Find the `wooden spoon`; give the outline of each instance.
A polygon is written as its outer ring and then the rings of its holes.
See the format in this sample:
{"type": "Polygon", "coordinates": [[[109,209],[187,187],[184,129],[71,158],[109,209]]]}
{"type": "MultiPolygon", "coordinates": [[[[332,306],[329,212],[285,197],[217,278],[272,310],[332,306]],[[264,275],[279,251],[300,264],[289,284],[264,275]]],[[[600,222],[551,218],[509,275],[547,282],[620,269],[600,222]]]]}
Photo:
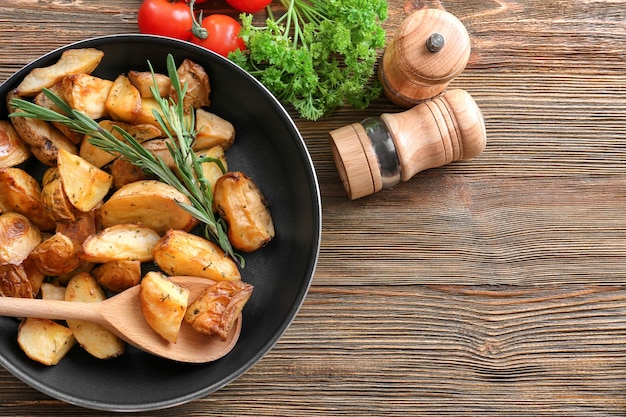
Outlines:
{"type": "MultiPolygon", "coordinates": [[[[43,318],[57,320],[74,319],[94,322],[106,328],[128,343],[146,352],[175,361],[193,363],[204,363],[216,360],[227,354],[235,346],[240,334],[242,321],[240,316],[231,330],[226,340],[201,334],[193,329],[189,324],[183,322],[176,344],[167,342],[148,325],[142,313],[139,295],[139,286],[137,285],[99,303],[74,302],[6,297],[0,297],[0,315],[15,317],[24,317],[43,318]]],[[[170,280],[190,290],[190,302],[213,282],[205,278],[176,276],[170,280]]]]}

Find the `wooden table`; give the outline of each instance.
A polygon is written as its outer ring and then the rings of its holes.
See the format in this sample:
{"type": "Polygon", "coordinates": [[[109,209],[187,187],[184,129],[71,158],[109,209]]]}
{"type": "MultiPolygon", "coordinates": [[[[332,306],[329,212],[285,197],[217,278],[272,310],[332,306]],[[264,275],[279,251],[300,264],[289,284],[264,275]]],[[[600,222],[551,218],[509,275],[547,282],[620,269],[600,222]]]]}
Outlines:
{"type": "MultiPolygon", "coordinates": [[[[139,415],[164,416],[331,416],[338,415],[407,416],[430,415],[483,416],[624,416],[626,407],[626,1],[537,0],[393,1],[389,3],[388,37],[414,7],[444,8],[461,19],[472,36],[472,53],[466,70],[450,84],[471,93],[484,113],[488,137],[487,149],[477,159],[427,171],[396,187],[356,201],[346,199],[328,147],[328,131],[385,112],[401,111],[383,97],[361,112],[345,108],[318,123],[296,119],[313,158],[321,186],[324,222],[320,257],[312,287],[298,316],[274,349],[245,375],[216,393],[177,408],[139,415]]],[[[65,44],[94,36],[137,31],[136,15],[140,0],[14,0],[0,5],[0,82],[36,57],[65,44]]],[[[9,416],[102,415],[52,400],[0,369],[0,414],[9,416]]]]}

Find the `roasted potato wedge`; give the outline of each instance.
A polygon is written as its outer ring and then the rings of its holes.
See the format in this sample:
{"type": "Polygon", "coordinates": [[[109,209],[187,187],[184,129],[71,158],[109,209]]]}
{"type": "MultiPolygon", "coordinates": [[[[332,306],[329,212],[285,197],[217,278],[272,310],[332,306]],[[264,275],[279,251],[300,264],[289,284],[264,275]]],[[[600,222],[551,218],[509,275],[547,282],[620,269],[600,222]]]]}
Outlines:
{"type": "Polygon", "coordinates": [[[85,48],[81,49],[70,49],[63,52],[59,60],[53,65],[46,67],[33,69],[30,73],[25,76],[21,83],[17,86],[16,90],[17,96],[34,96],[45,88],[50,87],[62,80],[65,76],[73,74],[89,74],[98,66],[104,55],[102,51],[91,48],[85,48]]]}
{"type": "Polygon", "coordinates": [[[0,120],[0,168],[14,167],[25,161],[31,156],[31,152],[29,146],[22,140],[13,126],[8,120],[0,120]]]}
{"type": "Polygon", "coordinates": [[[141,279],[141,262],[137,260],[123,260],[105,263],[95,268],[91,273],[100,285],[114,292],[121,292],[140,283],[141,279]]]}
{"type": "Polygon", "coordinates": [[[113,177],[77,155],[73,155],[63,150],[59,150],[58,168],[60,177],[67,197],[74,207],[81,211],[86,212],[90,211],[100,203],[107,194],[112,185],[113,177]]]}
{"type": "Polygon", "coordinates": [[[97,232],[99,225],[99,221],[97,215],[98,208],[96,208],[89,212],[82,212],[75,209],[75,216],[74,220],[68,221],[61,221],[57,222],[56,232],[61,233],[70,238],[79,252],[82,251],[82,247],[83,243],[89,236],[93,235],[97,232]]]}
{"type": "Polygon", "coordinates": [[[62,81],[63,95],[64,99],[73,109],[77,110],[94,119],[99,119],[108,116],[106,101],[114,82],[87,74],[81,73],[65,76],[62,81]]]}
{"type": "Polygon", "coordinates": [[[195,330],[201,333],[212,336],[213,335],[218,336],[221,340],[226,340],[231,328],[241,313],[244,306],[251,296],[253,290],[253,286],[242,281],[220,281],[208,287],[188,308],[185,315],[184,320],[192,325],[195,330]]]}
{"type": "MultiPolygon", "coordinates": [[[[110,132],[118,139],[124,142],[127,142],[123,137],[113,126],[117,126],[121,128],[131,135],[136,140],[141,143],[147,140],[161,136],[161,131],[153,125],[147,124],[134,125],[119,121],[103,120],[98,123],[101,128],[110,132]]],[[[101,168],[118,157],[118,155],[107,152],[95,146],[89,142],[89,137],[85,136],[81,144],[79,152],[79,156],[86,160],[96,167],[101,168]]]]}
{"type": "Polygon", "coordinates": [[[197,224],[197,220],[176,202],[191,204],[190,199],[175,188],[165,183],[154,180],[146,180],[128,184],[116,191],[103,205],[101,211],[101,220],[103,227],[109,227],[118,224],[137,223],[149,228],[162,235],[169,229],[184,230],[188,231],[197,224]]]}
{"type": "Polygon", "coordinates": [[[194,151],[207,149],[217,145],[221,146],[225,150],[229,148],[234,141],[235,135],[235,130],[233,125],[228,121],[215,114],[200,108],[195,111],[195,127],[197,133],[193,147],[194,151]]]}
{"type": "MultiPolygon", "coordinates": [[[[22,117],[12,117],[11,122],[18,134],[24,142],[28,144],[33,155],[42,163],[49,166],[55,166],[57,162],[57,158],[59,149],[64,149],[70,153],[77,154],[77,146],[56,129],[49,123],[38,119],[22,117]]],[[[13,113],[16,109],[10,105],[11,99],[15,96],[13,91],[7,94],[7,108],[13,113]]]]}
{"type": "Polygon", "coordinates": [[[0,215],[0,265],[19,265],[25,260],[36,246],[41,242],[42,236],[39,230],[28,218],[21,214],[13,212],[8,212],[0,215]]]}
{"type": "Polygon", "coordinates": [[[240,280],[241,276],[236,264],[232,259],[227,256],[219,246],[212,242],[199,236],[180,230],[169,230],[156,244],[153,254],[155,263],[166,273],[170,275],[187,275],[207,278],[214,281],[233,280],[240,280]]]}
{"type": "Polygon", "coordinates": [[[168,97],[169,93],[170,93],[171,81],[167,75],[156,73],[155,72],[153,80],[153,74],[148,71],[128,71],[128,77],[133,86],[137,88],[142,98],[143,97],[153,97],[151,89],[154,85],[154,80],[156,80],[157,87],[160,97],[168,97]]]}
{"type": "Polygon", "coordinates": [[[228,172],[217,181],[214,191],[214,208],[228,224],[228,236],[233,247],[244,252],[250,252],[256,250],[265,245],[274,237],[275,231],[272,218],[265,202],[264,197],[259,189],[249,177],[240,172],[228,172]]]}
{"type": "Polygon", "coordinates": [[[212,159],[220,161],[222,167],[219,166],[218,163],[208,160],[204,162],[201,162],[203,177],[209,181],[212,190],[214,190],[217,180],[228,170],[228,166],[224,150],[221,146],[214,146],[210,148],[202,151],[195,152],[196,156],[200,158],[212,159]],[[221,170],[223,166],[224,171],[221,170]]]}
{"type": "Polygon", "coordinates": [[[41,199],[42,203],[49,211],[53,219],[58,222],[69,221],[74,221],[76,218],[77,211],[66,196],[64,188],[56,167],[52,167],[47,170],[45,175],[44,175],[43,186],[41,193],[41,199]]]}
{"type": "MultiPolygon", "coordinates": [[[[97,324],[81,320],[67,320],[68,326],[71,330],[79,344],[89,353],[94,356],[101,359],[106,359],[116,357],[122,354],[125,350],[125,344],[118,337],[108,330],[97,324]]],[[[78,302],[102,302],[106,297],[103,290],[92,276],[87,273],[78,273],[68,283],[65,295],[65,301],[78,302]]]]}
{"type": "Polygon", "coordinates": [[[178,334],[187,308],[188,299],[190,293],[189,289],[181,287],[168,279],[163,274],[153,271],[147,273],[141,281],[140,286],[139,294],[142,312],[147,322],[153,330],[170,343],[176,343],[178,334]]]}
{"type": "Polygon", "coordinates": [[[4,207],[4,211],[13,211],[24,215],[42,231],[54,231],[55,225],[53,214],[42,200],[42,190],[36,179],[22,169],[13,167],[14,168],[0,168],[0,206],[4,207]]]}
{"type": "Polygon", "coordinates": [[[115,80],[112,85],[105,102],[106,111],[113,120],[122,121],[130,124],[134,123],[141,107],[141,98],[139,90],[132,84],[126,75],[120,74],[115,80]]]}
{"type": "MultiPolygon", "coordinates": [[[[134,123],[139,124],[151,124],[160,129],[160,126],[158,122],[153,113],[153,110],[159,112],[157,113],[162,114],[161,108],[156,100],[152,97],[141,97],[141,105],[138,113],[135,119],[134,123]]],[[[164,132],[161,133],[164,135],[164,132]]]]}
{"type": "Polygon", "coordinates": [[[76,340],[73,333],[69,328],[49,319],[27,318],[20,325],[18,329],[17,341],[19,346],[29,358],[48,366],[56,365],[70,350],[75,344],[76,340]]]}
{"type": "Polygon", "coordinates": [[[146,173],[140,168],[123,158],[117,158],[108,166],[108,170],[113,177],[113,188],[117,190],[126,185],[134,182],[151,179],[153,177],[146,173]]]}
{"type": "MultiPolygon", "coordinates": [[[[55,128],[71,141],[73,144],[78,145],[82,141],[83,135],[73,130],[63,123],[51,121],[51,125],[55,128]]],[[[60,107],[59,107],[42,91],[35,96],[33,102],[43,107],[54,111],[61,114],[64,114],[60,107]]],[[[49,87],[49,90],[61,98],[65,100],[63,87],[61,82],[49,87]]]]}
{"type": "Polygon", "coordinates": [[[107,228],[94,235],[88,237],[83,244],[83,251],[80,257],[86,261],[96,263],[103,263],[122,260],[137,260],[143,262],[151,261],[153,258],[153,250],[160,238],[160,234],[149,228],[140,226],[136,224],[119,224],[107,228]]]}
{"type": "MultiPolygon", "coordinates": [[[[177,70],[178,76],[182,85],[187,84],[187,91],[183,100],[183,105],[186,110],[192,108],[197,109],[201,107],[210,105],[210,87],[209,78],[203,67],[189,59],[185,59],[180,65],[177,70]]],[[[173,86],[170,90],[170,97],[175,100],[177,99],[173,86]]]]}
{"type": "Polygon", "coordinates": [[[35,294],[31,283],[27,273],[23,265],[13,265],[8,264],[4,265],[0,265],[0,296],[23,298],[34,298],[35,294]]]}
{"type": "Polygon", "coordinates": [[[68,236],[58,232],[50,237],[42,241],[31,253],[29,258],[33,261],[41,273],[48,276],[56,276],[68,273],[73,271],[80,265],[80,261],[77,255],[79,250],[68,236]]]}
{"type": "Polygon", "coordinates": [[[167,166],[171,169],[175,171],[177,168],[176,164],[168,148],[167,144],[170,139],[162,138],[157,138],[159,139],[154,139],[143,142],[142,146],[156,157],[162,159],[167,166]]]}

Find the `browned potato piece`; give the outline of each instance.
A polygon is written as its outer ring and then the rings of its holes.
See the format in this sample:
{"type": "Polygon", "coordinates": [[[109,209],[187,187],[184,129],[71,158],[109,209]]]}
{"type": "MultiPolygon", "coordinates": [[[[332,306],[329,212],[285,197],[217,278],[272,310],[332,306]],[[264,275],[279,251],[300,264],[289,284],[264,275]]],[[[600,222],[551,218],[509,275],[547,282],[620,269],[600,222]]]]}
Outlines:
{"type": "Polygon", "coordinates": [[[225,341],[234,323],[240,315],[243,308],[251,296],[253,290],[253,286],[242,281],[222,281],[209,286],[188,308],[184,318],[186,322],[190,323],[195,330],[206,335],[215,335],[225,341]]]}
{"type": "Polygon", "coordinates": [[[97,208],[89,212],[83,212],[76,210],[75,213],[75,219],[70,221],[61,221],[57,222],[56,232],[61,233],[70,238],[74,242],[74,246],[81,252],[83,243],[88,237],[96,233],[99,225],[99,221],[97,215],[98,210],[97,208]]]}
{"type": "Polygon", "coordinates": [[[20,266],[23,267],[27,277],[30,282],[32,290],[32,296],[34,297],[38,294],[43,283],[46,277],[37,267],[34,261],[33,261],[30,256],[24,260],[20,266]]]}
{"type": "Polygon", "coordinates": [[[141,99],[139,90],[132,84],[127,76],[120,74],[113,83],[106,99],[105,104],[106,111],[112,119],[129,123],[134,123],[141,106],[141,99]]]}
{"type": "Polygon", "coordinates": [[[11,212],[0,215],[0,265],[19,265],[26,259],[31,252],[40,242],[42,238],[39,229],[26,217],[18,213],[11,212]]]}
{"type": "Polygon", "coordinates": [[[170,169],[176,170],[177,166],[167,146],[169,139],[162,138],[160,139],[154,139],[143,142],[142,146],[151,153],[158,158],[161,158],[170,169]]]}
{"type": "Polygon", "coordinates": [[[235,262],[224,253],[219,246],[212,242],[199,236],[179,230],[169,230],[160,240],[155,247],[153,254],[155,263],[165,272],[170,275],[187,275],[207,278],[214,281],[233,280],[240,280],[241,276],[235,262]]]}
{"type": "MultiPolygon", "coordinates": [[[[112,133],[119,140],[126,142],[122,135],[113,126],[118,126],[124,130],[140,143],[160,136],[161,132],[158,128],[152,125],[148,124],[133,125],[119,121],[103,120],[98,123],[100,127],[112,133]]],[[[96,167],[101,168],[118,157],[118,155],[107,152],[93,145],[89,141],[89,137],[85,136],[80,147],[79,156],[86,160],[96,167]]]]}
{"type": "Polygon", "coordinates": [[[187,306],[190,291],[186,288],[181,287],[168,279],[162,274],[153,271],[147,273],[141,281],[139,294],[142,312],[147,322],[153,330],[170,343],[176,343],[178,334],[184,317],[187,306]]]}
{"type": "Polygon", "coordinates": [[[103,263],[122,260],[138,260],[142,262],[152,261],[153,257],[153,250],[160,238],[160,234],[149,228],[140,226],[136,224],[118,224],[105,229],[98,233],[87,238],[83,244],[83,252],[80,257],[86,261],[96,263],[103,263]]]}
{"type": "MultiPolygon", "coordinates": [[[[64,149],[70,153],[77,154],[77,146],[50,124],[44,121],[32,118],[20,117],[11,117],[11,123],[23,141],[29,145],[32,153],[39,161],[45,165],[52,166],[56,165],[58,153],[59,149],[64,149]]],[[[13,91],[7,94],[7,107],[11,113],[17,110],[9,104],[11,99],[15,96],[13,91]]]]}
{"type": "Polygon", "coordinates": [[[217,180],[228,170],[228,166],[225,155],[224,150],[221,146],[215,146],[206,150],[194,152],[198,158],[212,158],[220,161],[224,169],[224,172],[217,163],[210,161],[202,162],[201,166],[204,178],[208,180],[211,186],[211,190],[214,190],[217,180]]]}
{"type": "MultiPolygon", "coordinates": [[[[185,109],[193,108],[196,109],[210,104],[209,96],[211,91],[210,87],[209,78],[203,67],[186,58],[177,69],[178,76],[180,80],[181,85],[187,84],[187,91],[183,99],[185,109]]],[[[169,96],[176,100],[174,88],[171,87],[169,96]]]]}
{"type": "MultiPolygon", "coordinates": [[[[125,344],[115,335],[108,330],[97,324],[90,322],[79,320],[67,320],[67,324],[72,331],[76,339],[83,348],[92,355],[101,359],[106,359],[116,357],[122,354],[125,349],[125,344]]],[[[78,273],[68,283],[65,295],[65,301],[78,302],[101,302],[106,298],[104,292],[93,277],[87,273],[78,273]]]]}
{"type": "Polygon", "coordinates": [[[128,184],[139,181],[150,179],[150,176],[144,172],[141,168],[135,165],[123,158],[117,158],[108,167],[110,173],[113,177],[113,185],[114,189],[118,189],[128,184]]]}
{"type": "MultiPolygon", "coordinates": [[[[74,144],[77,145],[82,141],[83,135],[76,132],[62,123],[52,121],[51,124],[74,144]]],[[[54,111],[61,114],[64,114],[58,106],[42,92],[41,92],[35,96],[33,102],[43,107],[54,111]]],[[[58,83],[49,88],[49,90],[61,98],[65,100],[62,83],[58,83]]]]}
{"type": "Polygon", "coordinates": [[[48,366],[56,365],[69,351],[74,345],[76,340],[72,331],[68,328],[54,321],[47,319],[31,318],[27,318],[19,325],[17,340],[19,346],[29,358],[48,366]]]}
{"type": "Polygon", "coordinates": [[[77,211],[67,198],[61,179],[58,174],[58,170],[56,167],[52,167],[47,170],[45,176],[44,174],[43,186],[41,193],[41,200],[43,205],[47,207],[51,214],[51,217],[56,221],[71,221],[75,220],[77,211]]]}
{"type": "Polygon", "coordinates": [[[41,242],[31,253],[30,257],[41,273],[50,276],[55,276],[71,272],[80,266],[80,261],[77,255],[78,250],[71,239],[63,234],[58,232],[49,238],[41,242]]]}
{"type": "Polygon", "coordinates": [[[58,165],[59,175],[61,179],[65,193],[71,204],[79,210],[85,212],[92,210],[95,206],[99,204],[107,194],[112,185],[113,180],[112,176],[98,168],[79,156],[70,154],[64,150],[59,151],[58,165]]]}
{"type": "Polygon", "coordinates": [[[191,205],[191,201],[182,193],[172,186],[156,180],[146,180],[127,184],[118,190],[103,204],[101,212],[101,219],[103,227],[109,227],[117,224],[134,223],[140,224],[153,230],[162,235],[169,229],[185,230],[187,231],[197,224],[197,220],[176,203],[181,202],[191,205]]]}
{"type": "Polygon", "coordinates": [[[32,176],[22,169],[13,167],[14,168],[0,168],[0,206],[4,207],[4,211],[13,211],[25,215],[31,221],[42,231],[53,231],[55,228],[53,214],[44,203],[42,200],[42,190],[39,184],[32,176]]]}
{"type": "Polygon", "coordinates": [[[84,74],[89,74],[97,67],[104,55],[104,52],[91,48],[85,48],[81,49],[71,49],[63,52],[59,60],[53,65],[46,67],[33,69],[22,81],[16,89],[17,96],[34,96],[44,88],[50,87],[63,79],[66,75],[83,73],[84,74]]]}
{"type": "Polygon", "coordinates": [[[91,272],[92,274],[100,285],[114,292],[121,292],[140,283],[141,277],[141,263],[137,260],[123,260],[119,261],[107,262],[97,267],[91,272]]]}
{"type": "MultiPolygon", "coordinates": [[[[141,71],[129,71],[128,76],[130,81],[138,90],[142,98],[143,97],[153,97],[151,90],[151,88],[154,84],[153,76],[151,72],[147,71],[139,72],[141,71]]],[[[169,95],[171,84],[169,77],[163,74],[156,73],[154,74],[160,97],[166,97],[169,95]]]]}
{"type": "Polygon", "coordinates": [[[193,148],[195,150],[200,150],[210,148],[217,145],[221,146],[225,150],[229,148],[234,141],[235,135],[235,130],[233,125],[228,121],[220,117],[215,114],[200,108],[196,110],[196,129],[197,133],[193,148]]]}
{"type": "Polygon", "coordinates": [[[214,191],[214,208],[228,224],[228,236],[231,243],[236,249],[246,252],[254,251],[267,244],[275,235],[274,225],[263,195],[251,179],[241,172],[228,172],[217,181],[214,191]]]}
{"type": "Polygon", "coordinates": [[[62,81],[63,95],[67,103],[74,109],[82,112],[92,119],[99,119],[108,116],[107,108],[105,104],[113,83],[112,81],[81,73],[65,76],[62,81]]]}
{"type": "Polygon", "coordinates": [[[34,298],[35,294],[30,280],[24,267],[21,263],[20,265],[0,265],[0,296],[23,298],[34,298]]]}
{"type": "Polygon", "coordinates": [[[17,132],[9,121],[5,120],[0,120],[0,168],[4,168],[16,166],[27,160],[31,155],[29,147],[19,136],[17,132]]]}

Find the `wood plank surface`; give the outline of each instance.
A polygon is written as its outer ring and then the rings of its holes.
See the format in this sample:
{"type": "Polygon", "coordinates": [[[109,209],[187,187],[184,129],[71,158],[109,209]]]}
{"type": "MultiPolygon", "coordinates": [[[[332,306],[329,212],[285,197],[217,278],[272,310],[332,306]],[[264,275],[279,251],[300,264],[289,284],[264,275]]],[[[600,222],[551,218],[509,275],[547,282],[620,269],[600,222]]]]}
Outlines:
{"type": "MultiPolygon", "coordinates": [[[[353,202],[346,198],[328,147],[328,131],[385,112],[402,111],[383,97],[367,110],[340,109],[327,119],[311,122],[295,118],[311,154],[319,178],[323,208],[323,232],[320,256],[313,284],[299,315],[272,351],[247,373],[216,393],[176,408],[137,415],[142,416],[534,416],[626,416],[626,0],[469,0],[465,1],[395,0],[389,1],[388,40],[407,13],[422,7],[444,8],[461,19],[471,36],[472,52],[467,68],[450,86],[468,90],[483,111],[489,144],[478,158],[430,170],[399,186],[353,202]]],[[[0,82],[32,60],[57,47],[92,36],[136,32],[136,14],[140,0],[16,0],[0,3],[0,82]]],[[[0,416],[102,416],[110,414],[86,410],[48,398],[0,368],[0,416]]],[[[227,10],[223,1],[210,0],[207,6],[227,10]]]]}

